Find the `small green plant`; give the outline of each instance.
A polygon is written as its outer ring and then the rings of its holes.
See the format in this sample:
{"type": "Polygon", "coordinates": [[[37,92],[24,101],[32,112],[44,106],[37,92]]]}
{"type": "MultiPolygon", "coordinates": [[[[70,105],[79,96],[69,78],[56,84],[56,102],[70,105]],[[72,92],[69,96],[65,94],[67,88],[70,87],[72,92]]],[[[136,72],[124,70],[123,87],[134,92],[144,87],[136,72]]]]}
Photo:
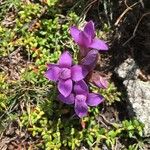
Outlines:
{"type": "MultiPolygon", "coordinates": [[[[20,116],[20,125],[21,127],[25,127],[27,128],[29,133],[31,133],[33,137],[37,137],[36,136],[40,137],[41,141],[43,141],[41,145],[40,144],[36,145],[41,148],[49,150],[50,149],[56,149],[56,150],[64,148],[66,149],[70,149],[74,150],[76,148],[81,146],[82,145],[95,149],[105,144],[109,149],[113,149],[116,145],[118,141],[122,141],[121,142],[130,140],[129,141],[129,146],[130,150],[133,147],[142,146],[143,124],[136,120],[137,119],[130,120],[126,120],[121,123],[113,123],[115,124],[110,123],[111,127],[108,124],[108,128],[105,128],[100,125],[97,121],[94,115],[93,110],[90,112],[90,116],[86,117],[79,121],[81,121],[81,125],[79,128],[79,122],[75,119],[71,118],[66,121],[66,118],[64,117],[66,113],[63,113],[64,109],[59,115],[56,115],[54,120],[50,119],[52,116],[47,117],[47,110],[46,113],[42,110],[40,106],[39,107],[33,108],[28,107],[28,110],[20,116]]],[[[63,105],[60,105],[60,110],[62,106],[63,105]]],[[[67,113],[69,112],[68,110],[67,113]]]]}
{"type": "MultiPolygon", "coordinates": [[[[99,122],[99,118],[102,108],[103,107],[90,108],[88,116],[79,120],[75,115],[73,106],[69,107],[60,102],[57,97],[58,93],[54,84],[54,83],[47,81],[44,75],[46,69],[47,63],[56,63],[64,49],[65,48],[76,57],[75,61],[77,64],[77,53],[79,49],[75,46],[70,38],[69,31],[69,27],[74,24],[76,24],[79,18],[73,11],[65,15],[62,13],[58,6],[59,0],[36,1],[27,3],[28,2],[17,0],[5,0],[2,6],[0,6],[0,19],[1,23],[0,28],[0,57],[10,59],[10,55],[18,49],[22,49],[16,53],[22,56],[22,61],[17,64],[20,65],[23,61],[27,65],[21,65],[21,69],[19,71],[19,80],[10,80],[10,74],[5,72],[5,70],[0,73],[0,116],[2,124],[0,125],[4,126],[11,121],[15,120],[19,120],[20,130],[28,132],[28,135],[34,144],[35,149],[57,150],[61,149],[70,150],[80,149],[81,145],[92,149],[99,149],[105,145],[108,149],[114,149],[118,141],[125,147],[130,150],[140,149],[143,145],[143,141],[142,134],[144,125],[135,119],[131,120],[125,120],[119,123],[114,123],[104,122],[105,126],[99,122]],[[123,144],[127,141],[128,145],[123,144]]],[[[110,105],[119,100],[121,95],[113,83],[110,83],[107,89],[100,89],[93,86],[91,90],[102,94],[105,99],[106,104],[110,105]]],[[[106,39],[106,33],[110,32],[109,26],[105,25],[104,28],[104,32],[98,32],[97,35],[106,39]]],[[[9,66],[7,65],[9,72],[9,66]]]]}
{"type": "Polygon", "coordinates": [[[41,145],[39,145],[37,146],[47,150],[53,149],[57,150],[61,148],[63,145],[66,146],[72,147],[73,150],[77,144],[79,146],[80,143],[76,141],[78,141],[78,140],[74,138],[75,135],[77,139],[77,137],[78,134],[74,135],[75,129],[68,126],[68,127],[66,126],[64,127],[63,125],[65,125],[64,122],[62,122],[61,118],[58,118],[58,120],[51,121],[49,120],[48,119],[45,114],[40,108],[36,107],[31,110],[26,111],[29,113],[25,113],[20,117],[21,123],[20,121],[20,126],[25,127],[27,127],[29,132],[31,132],[32,136],[35,137],[38,135],[40,136],[43,142],[41,145]],[[60,131],[64,130],[64,132],[63,133],[60,131]],[[70,138],[66,136],[70,136],[69,135],[71,134],[70,138]],[[71,128],[71,132],[70,134],[70,130],[71,128]],[[62,135],[63,134],[65,135],[62,135]],[[66,137],[63,137],[64,136],[66,137]]]}
{"type": "Polygon", "coordinates": [[[0,92],[1,90],[0,95],[0,111],[4,112],[7,108],[7,104],[9,103],[6,91],[8,90],[8,84],[6,82],[6,75],[5,77],[4,73],[0,73],[0,92]]]}
{"type": "Polygon", "coordinates": [[[118,91],[114,84],[115,83],[109,83],[108,88],[106,89],[100,89],[93,85],[92,86],[92,90],[93,92],[97,92],[101,93],[104,97],[107,105],[110,105],[117,101],[121,101],[120,100],[121,93],[119,92],[118,91]]]}
{"type": "Polygon", "coordinates": [[[59,1],[57,0],[47,0],[47,3],[49,7],[53,6],[59,1]]]}

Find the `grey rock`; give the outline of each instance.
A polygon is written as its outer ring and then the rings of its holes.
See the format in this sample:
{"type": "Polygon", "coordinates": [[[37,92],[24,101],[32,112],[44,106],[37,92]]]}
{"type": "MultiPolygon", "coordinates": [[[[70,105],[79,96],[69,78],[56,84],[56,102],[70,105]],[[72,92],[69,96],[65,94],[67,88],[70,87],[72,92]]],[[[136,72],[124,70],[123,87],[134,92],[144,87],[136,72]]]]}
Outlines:
{"type": "Polygon", "coordinates": [[[137,79],[138,75],[140,71],[138,66],[136,65],[134,60],[130,58],[129,58],[123,62],[119,67],[115,69],[115,71],[118,75],[119,77],[125,80],[128,79],[126,80],[133,79],[137,79]]]}
{"type": "Polygon", "coordinates": [[[144,82],[137,78],[140,72],[140,70],[133,59],[129,58],[123,62],[115,71],[120,78],[122,78],[124,84],[127,92],[127,99],[128,105],[127,109],[129,114],[129,116],[136,116],[140,121],[144,123],[145,126],[144,131],[144,136],[150,136],[150,81],[148,81],[144,82]]]}

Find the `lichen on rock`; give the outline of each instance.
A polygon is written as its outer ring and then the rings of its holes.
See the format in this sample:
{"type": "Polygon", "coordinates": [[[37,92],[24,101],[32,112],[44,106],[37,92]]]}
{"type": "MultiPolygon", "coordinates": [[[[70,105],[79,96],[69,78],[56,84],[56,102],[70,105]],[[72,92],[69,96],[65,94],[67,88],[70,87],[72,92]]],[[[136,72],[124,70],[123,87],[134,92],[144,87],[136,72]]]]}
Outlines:
{"type": "Polygon", "coordinates": [[[140,70],[139,68],[133,59],[129,58],[123,62],[115,71],[119,77],[123,80],[123,83],[126,89],[127,93],[127,101],[128,105],[127,109],[130,117],[136,116],[140,121],[144,123],[145,126],[144,131],[144,136],[150,136],[150,81],[145,81],[147,82],[142,81],[138,78],[139,72],[140,74],[140,70]]]}

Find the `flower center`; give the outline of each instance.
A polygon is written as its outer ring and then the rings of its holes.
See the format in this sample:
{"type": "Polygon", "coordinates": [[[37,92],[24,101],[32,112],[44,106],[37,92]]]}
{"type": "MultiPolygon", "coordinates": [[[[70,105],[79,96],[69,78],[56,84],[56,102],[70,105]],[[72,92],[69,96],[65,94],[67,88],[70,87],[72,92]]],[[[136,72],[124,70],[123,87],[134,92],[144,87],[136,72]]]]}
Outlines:
{"type": "Polygon", "coordinates": [[[60,72],[60,77],[59,75],[60,78],[65,80],[70,78],[71,76],[71,70],[67,68],[62,68],[60,72]]]}

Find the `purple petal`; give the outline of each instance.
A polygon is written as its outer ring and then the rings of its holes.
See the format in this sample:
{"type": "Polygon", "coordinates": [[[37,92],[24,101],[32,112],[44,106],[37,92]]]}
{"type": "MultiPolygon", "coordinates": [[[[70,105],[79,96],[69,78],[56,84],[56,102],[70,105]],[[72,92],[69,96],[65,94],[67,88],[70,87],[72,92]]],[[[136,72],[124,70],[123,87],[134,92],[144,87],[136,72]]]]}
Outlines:
{"type": "Polygon", "coordinates": [[[84,48],[88,48],[91,42],[91,37],[89,37],[87,33],[82,31],[79,33],[79,38],[77,43],[82,47],[84,48]]]}
{"type": "Polygon", "coordinates": [[[97,77],[99,78],[93,80],[94,83],[97,87],[102,88],[107,88],[109,83],[108,82],[108,81],[101,76],[97,77]]]}
{"type": "Polygon", "coordinates": [[[58,63],[60,67],[71,67],[72,63],[72,58],[69,52],[67,51],[66,51],[62,53],[59,59],[59,62],[58,63]]]}
{"type": "Polygon", "coordinates": [[[79,55],[79,60],[80,60],[85,57],[90,50],[91,49],[79,46],[79,52],[78,57],[79,55]]]}
{"type": "Polygon", "coordinates": [[[93,21],[89,21],[85,26],[84,28],[84,32],[86,32],[91,38],[92,40],[95,36],[95,30],[93,21]]]}
{"type": "Polygon", "coordinates": [[[86,103],[90,106],[96,106],[102,102],[103,102],[104,98],[100,95],[98,94],[90,93],[87,98],[87,99],[86,103]]]}
{"type": "Polygon", "coordinates": [[[58,98],[60,98],[58,99],[64,103],[69,104],[74,104],[74,98],[75,100],[74,94],[71,93],[68,97],[65,97],[61,94],[59,94],[58,98]]]}
{"type": "Polygon", "coordinates": [[[108,50],[108,47],[106,43],[102,40],[96,38],[94,39],[93,40],[89,47],[94,49],[101,50],[108,50]]]}
{"type": "Polygon", "coordinates": [[[48,69],[54,67],[60,67],[56,64],[47,64],[47,67],[48,69]]]}
{"type": "Polygon", "coordinates": [[[74,65],[71,69],[71,73],[72,77],[71,77],[73,81],[79,81],[83,79],[83,77],[84,79],[87,74],[88,74],[87,70],[85,70],[82,66],[78,65],[74,65]]]}
{"type": "Polygon", "coordinates": [[[84,80],[83,80],[76,82],[74,86],[74,92],[77,94],[85,94],[85,95],[89,92],[88,87],[84,80]]]}
{"type": "Polygon", "coordinates": [[[82,58],[81,64],[84,66],[90,71],[94,69],[96,65],[96,63],[98,59],[98,51],[96,50],[93,50],[89,51],[89,52],[83,60],[82,58]]]}
{"type": "Polygon", "coordinates": [[[86,97],[83,95],[77,95],[75,99],[75,111],[77,115],[81,118],[87,115],[88,111],[88,107],[86,103],[86,97]]]}
{"type": "Polygon", "coordinates": [[[60,74],[59,78],[60,78],[65,80],[70,78],[71,76],[71,70],[67,68],[61,68],[60,74]]]}
{"type": "Polygon", "coordinates": [[[69,96],[72,90],[72,85],[73,87],[72,82],[72,81],[70,78],[69,80],[65,80],[64,82],[64,80],[60,80],[58,83],[58,89],[61,94],[65,97],[69,96]]]}
{"type": "Polygon", "coordinates": [[[75,26],[71,27],[70,28],[70,33],[75,42],[78,43],[79,39],[79,33],[82,31],[78,30],[75,26]]]}
{"type": "Polygon", "coordinates": [[[48,80],[57,81],[59,77],[60,69],[59,67],[55,66],[52,67],[52,66],[45,72],[45,76],[48,80]]]}

